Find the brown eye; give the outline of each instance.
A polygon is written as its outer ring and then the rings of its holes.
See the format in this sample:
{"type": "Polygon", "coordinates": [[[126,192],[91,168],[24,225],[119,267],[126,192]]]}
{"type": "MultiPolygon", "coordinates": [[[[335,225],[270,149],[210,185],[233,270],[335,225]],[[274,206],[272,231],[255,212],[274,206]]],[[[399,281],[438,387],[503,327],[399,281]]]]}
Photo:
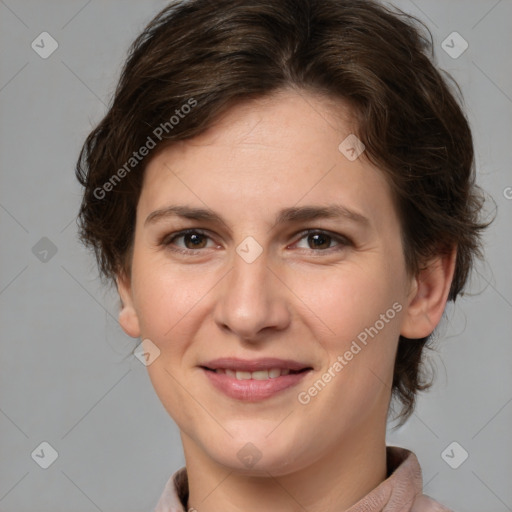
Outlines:
{"type": "Polygon", "coordinates": [[[204,248],[207,243],[207,238],[205,235],[198,233],[188,233],[183,235],[184,245],[189,249],[197,249],[204,248]]]}
{"type": "Polygon", "coordinates": [[[206,234],[198,230],[188,230],[168,235],[162,239],[161,244],[166,247],[177,252],[182,252],[191,251],[210,248],[213,247],[211,238],[206,234]]]}
{"type": "Polygon", "coordinates": [[[308,235],[308,243],[311,249],[325,249],[329,248],[333,238],[326,234],[322,233],[312,234],[308,235]]]}
{"type": "Polygon", "coordinates": [[[331,249],[336,250],[341,250],[351,245],[351,241],[342,235],[334,234],[330,234],[329,232],[316,230],[310,230],[302,233],[301,238],[294,244],[300,249],[308,249],[317,252],[326,251],[331,249]]]}

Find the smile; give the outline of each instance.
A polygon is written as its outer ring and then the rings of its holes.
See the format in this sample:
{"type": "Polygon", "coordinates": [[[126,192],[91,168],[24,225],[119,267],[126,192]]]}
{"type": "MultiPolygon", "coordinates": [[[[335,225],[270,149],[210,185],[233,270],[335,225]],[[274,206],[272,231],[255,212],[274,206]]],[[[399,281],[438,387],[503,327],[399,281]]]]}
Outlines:
{"type": "MultiPolygon", "coordinates": [[[[292,370],[285,368],[275,368],[268,370],[260,370],[252,372],[245,371],[239,370],[234,371],[230,369],[221,369],[211,370],[218,374],[224,374],[230,377],[235,378],[238,380],[247,380],[251,379],[256,380],[264,380],[273,379],[282,376],[290,374],[292,370]]],[[[299,373],[297,372],[292,372],[295,373],[299,373]]]]}
{"type": "Polygon", "coordinates": [[[218,391],[229,397],[242,401],[254,402],[264,400],[295,386],[312,370],[311,366],[294,361],[269,358],[254,360],[244,360],[232,358],[225,358],[212,361],[200,366],[211,385],[218,391]]]}

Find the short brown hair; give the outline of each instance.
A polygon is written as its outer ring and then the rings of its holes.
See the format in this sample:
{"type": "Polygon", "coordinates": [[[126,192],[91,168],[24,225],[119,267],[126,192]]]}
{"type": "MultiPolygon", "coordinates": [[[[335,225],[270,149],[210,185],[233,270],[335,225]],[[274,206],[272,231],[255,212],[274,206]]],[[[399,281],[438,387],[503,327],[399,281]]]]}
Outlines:
{"type": "MultiPolygon", "coordinates": [[[[366,147],[365,156],[381,168],[391,186],[400,216],[405,258],[408,270],[414,274],[432,256],[457,246],[456,269],[449,296],[453,301],[462,290],[480,246],[480,231],[486,226],[477,219],[484,199],[475,182],[472,135],[467,121],[448,83],[432,62],[433,50],[431,33],[415,18],[371,0],[193,0],[173,2],[153,19],[132,46],[108,113],[86,139],[77,166],[77,177],[85,188],[79,218],[81,240],[94,249],[103,278],[113,278],[121,272],[129,273],[137,204],[146,162],[165,146],[200,134],[224,111],[238,102],[263,97],[286,88],[317,93],[348,103],[356,117],[358,136],[366,147]],[[143,159],[137,150],[151,144],[156,147],[143,159]]],[[[400,416],[402,424],[413,411],[417,391],[429,387],[421,371],[421,355],[431,336],[413,341],[400,337],[391,391],[403,404],[400,416]]]]}

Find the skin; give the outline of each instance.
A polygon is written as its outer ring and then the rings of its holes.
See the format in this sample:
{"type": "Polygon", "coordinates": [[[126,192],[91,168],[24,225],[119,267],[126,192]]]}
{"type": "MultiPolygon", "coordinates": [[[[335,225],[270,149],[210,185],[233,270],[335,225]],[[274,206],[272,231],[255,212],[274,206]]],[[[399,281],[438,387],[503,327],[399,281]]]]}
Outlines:
{"type": "Polygon", "coordinates": [[[127,335],[151,340],[161,353],[147,368],[157,395],[180,429],[187,466],[190,490],[189,505],[200,512],[245,510],[318,511],[345,510],[386,479],[385,430],[398,337],[419,338],[430,334],[442,316],[453,274],[455,253],[433,259],[419,275],[411,276],[405,266],[398,215],[385,176],[362,155],[351,162],[337,147],[354,129],[348,107],[341,102],[302,91],[285,90],[271,96],[232,107],[202,135],[174,145],[153,156],[146,169],[137,211],[131,271],[118,276],[118,287],[123,305],[119,320],[127,335]],[[302,361],[313,368],[300,384],[263,401],[249,403],[230,398],[214,388],[197,365],[219,357],[275,357],[302,361]],[[306,406],[298,402],[297,394],[311,387],[363,331],[397,302],[402,308],[306,406]],[[286,207],[340,205],[367,218],[366,224],[339,217],[275,224],[276,214],[286,207]],[[211,209],[223,218],[221,222],[162,216],[146,223],[148,215],[172,204],[211,209]],[[261,255],[249,264],[235,250],[250,235],[262,249],[261,255]],[[246,467],[236,454],[250,441],[262,457],[253,467],[246,467]],[[199,249],[186,237],[172,238],[174,233],[191,228],[202,230],[207,235],[199,238],[199,249]],[[316,240],[304,230],[322,230],[333,237],[316,240]]]}

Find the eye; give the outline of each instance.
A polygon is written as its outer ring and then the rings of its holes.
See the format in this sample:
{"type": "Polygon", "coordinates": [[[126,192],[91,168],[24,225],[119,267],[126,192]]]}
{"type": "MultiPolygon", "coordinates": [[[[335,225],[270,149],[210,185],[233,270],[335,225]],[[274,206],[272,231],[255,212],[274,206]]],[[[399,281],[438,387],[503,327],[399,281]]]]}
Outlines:
{"type": "Polygon", "coordinates": [[[328,232],[319,230],[308,230],[310,231],[303,232],[301,238],[294,245],[301,249],[310,249],[318,251],[325,251],[334,248],[342,248],[352,244],[345,236],[332,234],[328,232]],[[307,247],[300,247],[301,240],[305,240],[307,247]]]}
{"type": "MultiPolygon", "coordinates": [[[[218,247],[207,233],[198,229],[189,229],[165,235],[160,242],[160,245],[164,246],[176,252],[188,253],[199,250],[218,247]]],[[[300,249],[312,250],[316,252],[328,251],[330,249],[339,250],[352,244],[350,240],[343,236],[320,230],[308,230],[301,233],[298,241],[293,245],[300,249]]]]}
{"type": "Polygon", "coordinates": [[[200,230],[194,229],[190,229],[179,232],[170,234],[165,236],[160,243],[160,244],[178,252],[185,252],[214,247],[216,246],[208,235],[200,230]],[[208,244],[209,240],[211,243],[209,247],[208,244]]]}

